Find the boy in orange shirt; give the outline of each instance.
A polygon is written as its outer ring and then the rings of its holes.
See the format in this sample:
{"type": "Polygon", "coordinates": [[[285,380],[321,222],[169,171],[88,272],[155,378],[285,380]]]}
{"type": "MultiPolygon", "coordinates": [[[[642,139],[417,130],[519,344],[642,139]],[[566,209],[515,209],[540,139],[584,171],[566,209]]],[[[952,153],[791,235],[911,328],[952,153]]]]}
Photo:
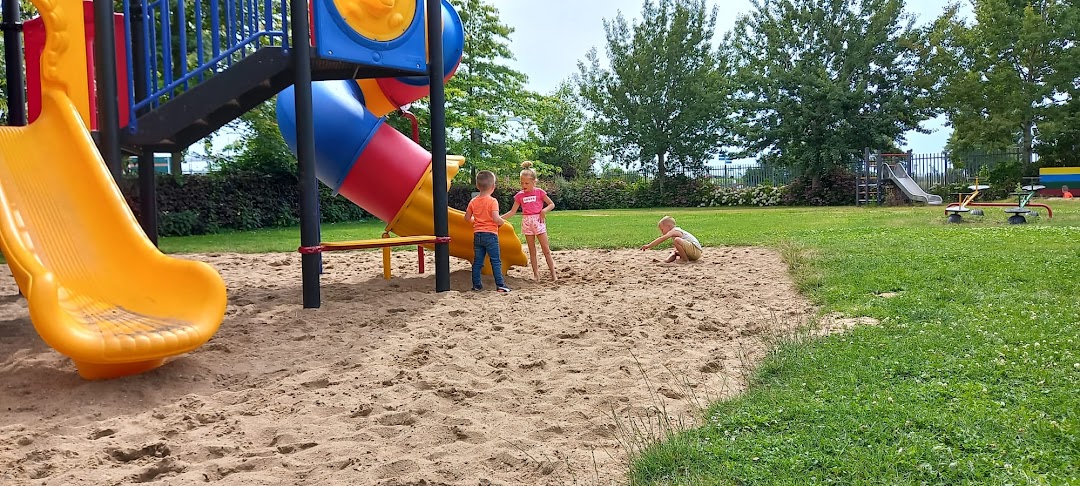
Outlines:
{"type": "Polygon", "coordinates": [[[498,202],[492,195],[495,188],[495,177],[493,173],[485,170],[476,174],[476,186],[480,194],[470,202],[464,215],[466,222],[472,223],[474,231],[474,258],[472,266],[472,290],[477,291],[482,290],[481,272],[484,262],[485,254],[489,257],[496,285],[497,292],[510,292],[509,288],[504,284],[501,265],[498,229],[505,221],[500,215],[498,202]]]}

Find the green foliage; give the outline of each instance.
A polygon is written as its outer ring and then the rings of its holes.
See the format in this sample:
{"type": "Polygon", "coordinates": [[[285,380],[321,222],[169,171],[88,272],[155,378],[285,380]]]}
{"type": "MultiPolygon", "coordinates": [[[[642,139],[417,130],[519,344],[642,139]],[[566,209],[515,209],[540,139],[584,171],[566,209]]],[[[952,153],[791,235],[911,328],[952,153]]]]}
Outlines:
{"type": "Polygon", "coordinates": [[[1038,164],[1043,167],[1055,167],[1080,166],[1080,99],[1073,93],[1067,102],[1048,109],[1046,119],[1039,126],[1039,137],[1036,143],[1036,150],[1039,156],[1038,164]]]}
{"type": "Polygon", "coordinates": [[[539,96],[526,106],[525,117],[533,121],[526,139],[525,155],[530,159],[538,160],[558,168],[557,174],[567,178],[590,176],[599,144],[598,138],[594,130],[587,122],[587,116],[581,101],[575,94],[572,86],[564,83],[551,96],[539,96]]]}
{"type": "Polygon", "coordinates": [[[189,236],[203,234],[207,232],[204,219],[197,212],[190,210],[184,210],[177,212],[171,212],[167,211],[163,212],[159,215],[159,233],[163,236],[189,236]]]}
{"type": "MultiPolygon", "coordinates": [[[[0,73],[5,73],[0,78],[0,124],[7,124],[9,111],[8,107],[9,93],[8,95],[6,56],[0,54],[0,73]]],[[[30,0],[19,0],[20,20],[25,21],[37,15],[37,10],[30,0]]],[[[4,53],[4,47],[5,43],[2,35],[0,35],[0,53],[4,53]]],[[[29,80],[23,82],[28,84],[29,80]]],[[[21,63],[25,66],[25,62],[21,63]]]]}
{"type": "Polygon", "coordinates": [[[451,153],[464,155],[469,165],[477,170],[487,169],[505,172],[510,168],[517,167],[524,159],[513,143],[492,143],[492,139],[505,139],[511,136],[510,116],[521,111],[529,94],[524,87],[527,76],[507,66],[506,62],[515,58],[509,46],[509,36],[515,30],[499,21],[498,9],[486,0],[455,0],[454,5],[461,16],[466,36],[463,56],[458,71],[446,87],[446,99],[447,147],[451,153]],[[480,136],[474,140],[474,131],[480,136]]]}
{"type": "MultiPolygon", "coordinates": [[[[727,189],[716,180],[708,178],[694,178],[676,174],[666,179],[662,187],[658,180],[638,177],[614,177],[541,180],[538,186],[545,190],[556,205],[557,210],[583,210],[673,207],[737,206],[743,205],[764,206],[775,206],[782,202],[783,188],[768,186],[740,189],[727,189]]],[[[504,177],[499,179],[493,197],[500,201],[500,207],[505,211],[513,203],[513,195],[519,190],[517,177],[504,177]]],[[[450,189],[448,198],[450,207],[464,210],[472,196],[473,188],[462,184],[453,184],[450,189]]]]}
{"type": "Polygon", "coordinates": [[[616,161],[628,166],[637,163],[665,175],[670,169],[696,169],[720,152],[728,136],[727,95],[730,88],[721,60],[713,50],[712,37],[716,26],[717,8],[708,9],[704,0],[646,0],[643,5],[641,22],[629,23],[621,13],[612,21],[605,20],[607,67],[603,66],[595,49],[589,51],[586,62],[579,62],[578,89],[595,117],[593,126],[606,144],[608,152],[616,161]]]}
{"type": "Polygon", "coordinates": [[[855,190],[855,174],[844,167],[835,166],[830,168],[823,174],[805,174],[794,179],[787,187],[783,195],[783,205],[833,206],[850,205],[854,198],[855,190]]]}
{"type": "Polygon", "coordinates": [[[649,184],[643,180],[632,182],[619,179],[600,179],[582,178],[556,183],[553,198],[557,208],[573,209],[620,209],[645,207],[649,184]]]}
{"type": "Polygon", "coordinates": [[[762,207],[779,205],[784,200],[783,196],[785,188],[768,185],[763,185],[754,187],[738,188],[717,187],[713,193],[712,198],[705,206],[755,206],[762,207]]]}
{"type": "MultiPolygon", "coordinates": [[[[194,175],[185,176],[181,181],[168,177],[157,178],[159,221],[159,233],[164,236],[182,236],[214,233],[226,230],[248,231],[262,228],[296,225],[299,221],[299,187],[296,175],[290,174],[234,171],[212,176],[194,175]]],[[[333,196],[327,187],[320,185],[320,201],[322,221],[328,223],[358,220],[367,216],[359,207],[340,196],[333,196]]],[[[136,178],[126,178],[121,181],[121,187],[134,213],[139,215],[139,198],[136,178]]]]}
{"type": "Polygon", "coordinates": [[[902,140],[905,132],[919,129],[919,123],[929,118],[935,110],[929,109],[932,79],[920,73],[923,40],[910,15],[903,13],[903,0],[775,0],[754,0],[754,11],[739,17],[725,44],[733,60],[738,86],[734,101],[738,120],[739,144],[749,156],[764,156],[772,165],[784,165],[818,177],[827,173],[831,167],[859,159],[865,147],[884,147],[902,140]]]}
{"type": "Polygon", "coordinates": [[[944,90],[942,101],[954,128],[948,146],[955,150],[996,150],[1019,145],[1029,163],[1042,124],[1046,122],[1048,131],[1045,149],[1060,156],[1073,149],[1075,140],[1066,121],[1076,109],[1071,101],[1078,89],[1074,81],[1080,74],[1080,65],[1076,60],[1079,47],[1075,41],[1080,21],[1080,7],[1060,0],[973,0],[975,22],[969,26],[959,17],[956,6],[952,7],[934,23],[932,43],[937,47],[931,68],[941,73],[944,90]],[[1065,145],[1060,149],[1053,148],[1059,144],[1065,145]]]}
{"type": "Polygon", "coordinates": [[[282,176],[296,176],[298,169],[295,157],[281,135],[276,118],[276,105],[273,99],[257,106],[240,117],[238,127],[240,134],[239,139],[227,148],[227,156],[217,159],[218,171],[222,174],[254,172],[282,176]]]}

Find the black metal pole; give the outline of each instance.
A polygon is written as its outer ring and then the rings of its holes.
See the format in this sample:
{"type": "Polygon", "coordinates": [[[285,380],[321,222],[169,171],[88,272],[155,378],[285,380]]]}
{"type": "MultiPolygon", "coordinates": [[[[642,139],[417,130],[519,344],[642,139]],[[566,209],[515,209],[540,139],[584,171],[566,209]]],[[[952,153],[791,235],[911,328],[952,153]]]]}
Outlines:
{"type": "MultiPolygon", "coordinates": [[[[434,230],[435,236],[445,237],[449,236],[447,205],[445,105],[443,46],[442,24],[443,20],[441,0],[426,0],[429,64],[430,106],[431,121],[432,177],[434,230]]],[[[436,292],[450,291],[449,243],[440,243],[435,245],[436,292]]]]}
{"type": "Polygon", "coordinates": [[[158,246],[158,227],[155,166],[154,152],[143,148],[138,157],[139,200],[140,212],[139,222],[146,235],[154,245],[158,246]]]}
{"type": "MultiPolygon", "coordinates": [[[[319,244],[320,234],[318,182],[316,178],[314,163],[315,159],[312,96],[311,56],[309,38],[308,1],[294,0],[290,3],[291,29],[291,41],[294,76],[297,155],[299,170],[300,199],[299,203],[301,224],[300,233],[301,246],[315,246],[319,244]]],[[[321,256],[317,254],[302,254],[302,287],[304,308],[317,308],[321,306],[320,285],[320,266],[321,256]]]]}
{"type": "Polygon", "coordinates": [[[7,84],[8,108],[8,125],[15,126],[23,126],[27,124],[25,89],[23,74],[21,25],[20,0],[3,0],[2,27],[4,34],[7,84]]]}
{"type": "Polygon", "coordinates": [[[100,150],[106,164],[113,176],[114,180],[119,181],[122,174],[119,131],[118,84],[116,77],[117,67],[115,33],[113,19],[113,2],[109,0],[94,0],[94,27],[95,31],[94,48],[94,66],[96,85],[97,128],[100,135],[100,150]]]}
{"type": "MultiPolygon", "coordinates": [[[[154,245],[158,246],[158,210],[156,188],[156,176],[154,154],[153,150],[142,150],[138,157],[139,201],[140,211],[139,222],[147,236],[154,245]]],[[[145,70],[145,55],[146,43],[142,37],[145,14],[140,3],[134,1],[130,8],[131,39],[127,39],[132,45],[134,93],[135,99],[130,102],[135,103],[144,99],[147,95],[145,70]]],[[[136,113],[137,117],[143,113],[136,113]]]]}

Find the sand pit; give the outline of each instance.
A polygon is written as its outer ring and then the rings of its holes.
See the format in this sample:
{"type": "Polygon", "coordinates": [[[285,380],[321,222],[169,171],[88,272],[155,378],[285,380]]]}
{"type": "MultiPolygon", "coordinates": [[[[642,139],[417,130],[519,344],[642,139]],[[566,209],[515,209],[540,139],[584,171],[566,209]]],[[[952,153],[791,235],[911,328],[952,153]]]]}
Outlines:
{"type": "Polygon", "coordinates": [[[662,251],[556,251],[563,278],[557,283],[528,281],[531,271],[515,267],[507,281],[514,293],[469,292],[468,262],[452,261],[452,292],[435,294],[433,276],[415,274],[415,252],[394,252],[394,280],[382,280],[378,252],[327,253],[322,309],[304,311],[300,305],[299,255],[192,255],[217,267],[229,285],[230,303],[222,328],[207,345],[147,374],[104,382],[81,381],[69,360],[48,348],[35,333],[5,265],[0,284],[0,484],[108,485],[142,482],[181,484],[221,481],[226,484],[475,485],[618,484],[626,476],[620,429],[628,416],[643,417],[660,406],[677,419],[693,420],[697,403],[739,391],[748,365],[763,357],[769,337],[803,323],[812,309],[796,292],[778,253],[758,248],[707,248],[702,262],[678,266],[655,263],[662,251]]]}

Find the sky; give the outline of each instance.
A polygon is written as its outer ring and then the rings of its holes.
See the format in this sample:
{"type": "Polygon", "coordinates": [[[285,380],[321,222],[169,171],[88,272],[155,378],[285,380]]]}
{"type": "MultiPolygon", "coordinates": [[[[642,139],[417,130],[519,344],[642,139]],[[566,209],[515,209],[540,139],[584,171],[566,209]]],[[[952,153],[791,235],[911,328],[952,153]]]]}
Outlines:
{"type": "MultiPolygon", "coordinates": [[[[511,48],[517,58],[508,64],[529,76],[527,86],[530,90],[546,93],[553,91],[559,83],[577,72],[577,64],[591,48],[595,47],[603,60],[606,56],[604,49],[605,37],[603,25],[604,19],[613,19],[621,12],[627,19],[640,17],[641,0],[489,0],[499,11],[502,22],[515,30],[511,35],[511,48]]],[[[910,131],[904,148],[920,153],[942,151],[950,133],[943,117],[924,122],[923,127],[934,131],[928,135],[910,131]]],[[[720,2],[709,1],[721,5],[714,39],[721,39],[732,27],[738,15],[749,12],[752,8],[750,0],[728,0],[720,2]]],[[[930,22],[944,10],[949,0],[907,0],[907,11],[915,15],[919,23],[930,22]]]]}

